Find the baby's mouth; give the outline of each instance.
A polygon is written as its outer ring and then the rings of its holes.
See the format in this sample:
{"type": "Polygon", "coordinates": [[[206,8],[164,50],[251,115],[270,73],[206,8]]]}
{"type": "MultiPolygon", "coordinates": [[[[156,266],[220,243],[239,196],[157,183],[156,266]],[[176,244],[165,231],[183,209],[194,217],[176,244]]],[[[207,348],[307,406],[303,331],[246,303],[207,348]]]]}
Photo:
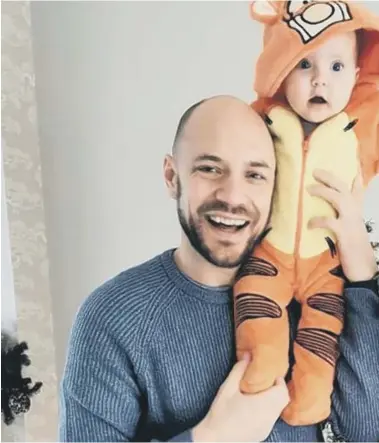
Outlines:
{"type": "Polygon", "coordinates": [[[320,96],[315,96],[313,97],[308,101],[312,104],[327,104],[327,102],[324,97],[320,96]]]}

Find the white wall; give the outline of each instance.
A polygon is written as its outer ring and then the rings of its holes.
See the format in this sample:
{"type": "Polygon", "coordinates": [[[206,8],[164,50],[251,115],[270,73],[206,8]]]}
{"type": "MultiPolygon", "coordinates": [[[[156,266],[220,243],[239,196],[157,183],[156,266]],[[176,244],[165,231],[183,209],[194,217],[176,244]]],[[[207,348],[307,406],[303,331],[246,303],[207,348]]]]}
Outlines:
{"type": "MultiPolygon", "coordinates": [[[[51,287],[54,304],[54,316],[59,372],[64,362],[67,336],[75,310],[82,299],[100,283],[125,268],[145,260],[178,243],[179,231],[173,204],[166,195],[162,175],[163,155],[170,150],[178,119],[186,107],[205,96],[223,93],[232,94],[249,101],[253,98],[252,87],[253,66],[260,49],[261,28],[249,20],[247,2],[31,2],[43,175],[51,272],[51,287]]],[[[379,12],[379,2],[370,2],[373,6],[379,12]]]]}

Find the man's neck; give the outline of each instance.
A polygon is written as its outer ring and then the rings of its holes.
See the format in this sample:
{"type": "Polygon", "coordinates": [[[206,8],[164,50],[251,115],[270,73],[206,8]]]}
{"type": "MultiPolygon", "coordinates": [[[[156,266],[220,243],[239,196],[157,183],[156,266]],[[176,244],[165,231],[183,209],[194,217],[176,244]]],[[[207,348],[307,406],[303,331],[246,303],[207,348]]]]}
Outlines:
{"type": "Polygon", "coordinates": [[[175,252],[174,258],[178,268],[190,278],[195,281],[201,284],[212,287],[231,286],[234,277],[237,270],[236,268],[232,269],[218,267],[210,263],[195,250],[193,248],[188,242],[184,240],[175,252]]]}

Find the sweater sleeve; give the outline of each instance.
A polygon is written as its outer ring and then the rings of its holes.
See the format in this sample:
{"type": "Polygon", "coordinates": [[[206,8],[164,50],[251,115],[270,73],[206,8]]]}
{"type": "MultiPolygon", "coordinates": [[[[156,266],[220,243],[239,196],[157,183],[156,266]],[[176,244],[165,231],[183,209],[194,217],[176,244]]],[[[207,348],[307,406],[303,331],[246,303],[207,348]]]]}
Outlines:
{"type": "MultiPolygon", "coordinates": [[[[59,441],[68,442],[118,442],[133,441],[136,437],[144,405],[143,398],[135,373],[135,363],[133,345],[133,333],[127,342],[130,346],[130,351],[119,345],[120,338],[115,334],[114,324],[108,320],[102,297],[92,296],[87,299],[78,312],[73,326],[69,343],[66,364],[60,388],[59,441]]],[[[188,431],[174,437],[170,441],[191,441],[191,433],[188,431]]]]}
{"type": "Polygon", "coordinates": [[[347,316],[345,328],[340,341],[341,353],[336,372],[336,384],[332,400],[333,402],[332,419],[334,430],[348,441],[367,442],[379,441],[379,296],[371,290],[362,288],[351,288],[346,290],[347,310],[347,316]]]}

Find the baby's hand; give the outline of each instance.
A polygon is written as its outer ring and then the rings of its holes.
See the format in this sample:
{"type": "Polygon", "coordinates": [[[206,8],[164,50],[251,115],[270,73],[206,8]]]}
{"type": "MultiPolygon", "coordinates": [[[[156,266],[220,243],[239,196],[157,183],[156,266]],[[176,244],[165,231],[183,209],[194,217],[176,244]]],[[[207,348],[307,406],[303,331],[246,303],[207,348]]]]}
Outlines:
{"type": "Polygon", "coordinates": [[[371,279],[377,270],[377,266],[373,249],[370,243],[369,236],[362,216],[363,212],[363,188],[360,175],[356,178],[352,191],[348,189],[347,185],[329,172],[321,170],[315,170],[314,175],[315,179],[321,183],[308,187],[309,194],[322,198],[327,201],[333,206],[337,213],[337,218],[316,217],[310,221],[309,228],[324,228],[329,229],[335,233],[337,240],[337,246],[339,253],[342,267],[345,275],[350,282],[362,281],[371,279]]]}

